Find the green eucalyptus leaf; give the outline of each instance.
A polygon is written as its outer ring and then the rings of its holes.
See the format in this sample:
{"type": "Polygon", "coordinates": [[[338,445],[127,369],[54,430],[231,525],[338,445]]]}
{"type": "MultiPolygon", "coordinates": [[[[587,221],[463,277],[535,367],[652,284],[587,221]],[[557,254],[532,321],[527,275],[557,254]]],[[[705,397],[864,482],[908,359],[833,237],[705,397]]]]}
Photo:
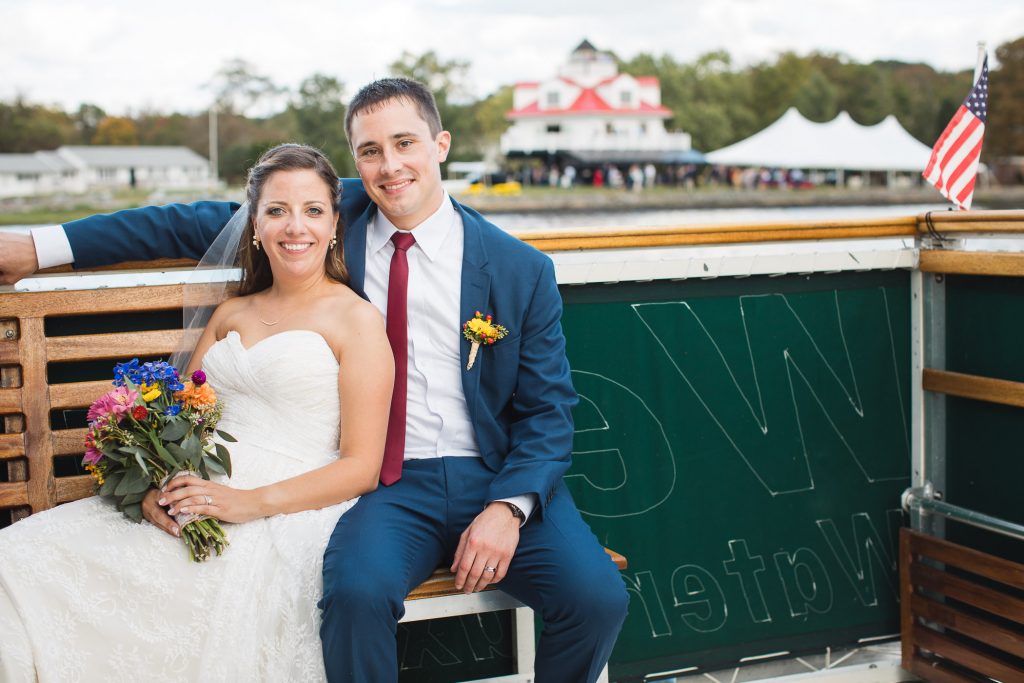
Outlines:
{"type": "Polygon", "coordinates": [[[207,469],[208,470],[217,474],[226,475],[227,472],[217,459],[213,457],[208,457],[204,459],[204,464],[207,469]]]}
{"type": "Polygon", "coordinates": [[[114,495],[115,490],[124,476],[124,472],[114,472],[112,473],[108,473],[104,478],[104,482],[98,492],[100,496],[109,496],[114,495]]]}
{"type": "Polygon", "coordinates": [[[221,444],[217,443],[216,445],[216,452],[220,463],[228,476],[231,476],[231,470],[232,472],[230,456],[228,449],[221,444]]]}
{"type": "Polygon", "coordinates": [[[215,430],[218,436],[224,441],[234,443],[238,440],[228,433],[221,430],[215,430]]]}
{"type": "MultiPolygon", "coordinates": [[[[164,446],[158,442],[155,445],[155,449],[160,459],[171,468],[177,467],[178,463],[176,459],[172,456],[164,446]]],[[[172,444],[176,447],[177,447],[177,444],[172,444]]]]}
{"type": "Polygon", "coordinates": [[[176,417],[170,419],[159,435],[160,439],[167,441],[177,441],[186,435],[192,426],[190,420],[180,417],[176,417]]]}
{"type": "Polygon", "coordinates": [[[149,478],[146,473],[140,469],[133,466],[128,469],[120,482],[115,489],[114,494],[118,496],[122,496],[142,490],[149,486],[149,478]]]}
{"type": "Polygon", "coordinates": [[[187,451],[181,446],[175,443],[167,443],[165,446],[166,450],[174,462],[173,468],[183,468],[188,461],[189,455],[187,451]]]}
{"type": "Polygon", "coordinates": [[[148,493],[149,487],[140,492],[129,494],[124,497],[121,502],[122,506],[135,503],[140,503],[147,493],[148,493]]]}
{"type": "Polygon", "coordinates": [[[119,506],[124,514],[129,518],[138,523],[142,522],[143,517],[140,503],[131,503],[119,506]]]}

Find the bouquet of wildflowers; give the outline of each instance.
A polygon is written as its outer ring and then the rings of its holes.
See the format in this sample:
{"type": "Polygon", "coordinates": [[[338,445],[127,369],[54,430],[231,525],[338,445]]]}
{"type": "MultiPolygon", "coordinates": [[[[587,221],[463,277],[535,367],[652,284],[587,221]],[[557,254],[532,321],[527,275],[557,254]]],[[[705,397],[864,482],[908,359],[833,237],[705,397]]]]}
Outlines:
{"type": "MultiPolygon", "coordinates": [[[[235,442],[234,438],[216,428],[223,408],[201,369],[182,384],[177,369],[163,361],[140,364],[137,359],[115,365],[114,389],[94,402],[88,412],[89,425],[85,441],[86,449],[83,464],[96,480],[99,495],[112,497],[125,515],[138,522],[142,520],[141,501],[151,486],[161,486],[170,478],[182,473],[196,474],[207,480],[213,474],[231,475],[230,452],[221,444],[212,441],[215,431],[224,441],[235,442]]],[[[229,542],[217,519],[191,514],[180,514],[175,517],[193,561],[207,560],[212,552],[220,554],[229,542]]]]}

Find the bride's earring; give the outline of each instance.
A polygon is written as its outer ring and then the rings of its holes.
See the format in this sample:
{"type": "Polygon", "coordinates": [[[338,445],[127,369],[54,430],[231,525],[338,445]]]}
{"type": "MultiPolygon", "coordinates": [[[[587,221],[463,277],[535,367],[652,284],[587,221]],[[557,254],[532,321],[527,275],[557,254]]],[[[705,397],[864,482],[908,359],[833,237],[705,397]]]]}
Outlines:
{"type": "Polygon", "coordinates": [[[337,243],[337,235],[335,234],[331,239],[329,243],[329,249],[333,250],[336,247],[337,243]]]}
{"type": "Polygon", "coordinates": [[[254,232],[252,243],[253,247],[258,251],[260,250],[260,241],[258,235],[254,232]]]}

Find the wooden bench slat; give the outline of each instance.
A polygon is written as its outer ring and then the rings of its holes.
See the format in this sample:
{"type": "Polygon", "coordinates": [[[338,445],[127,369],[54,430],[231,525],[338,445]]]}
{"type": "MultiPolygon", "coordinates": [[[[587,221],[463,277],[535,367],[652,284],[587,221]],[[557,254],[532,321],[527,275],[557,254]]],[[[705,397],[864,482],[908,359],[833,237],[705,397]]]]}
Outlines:
{"type": "Polygon", "coordinates": [[[13,433],[11,434],[0,434],[0,460],[7,460],[25,456],[25,438],[23,433],[13,433]]]}
{"type": "Polygon", "coordinates": [[[1012,561],[959,545],[946,540],[915,532],[907,531],[912,555],[923,555],[948,565],[954,566],[1016,588],[1024,590],[1024,567],[1012,561]]]}
{"type": "MultiPolygon", "coordinates": [[[[0,311],[16,311],[19,318],[41,318],[46,316],[171,310],[182,307],[183,285],[161,285],[144,287],[54,291],[48,292],[12,292],[0,293],[0,311]]],[[[219,292],[221,288],[218,284],[208,289],[202,289],[195,284],[190,291],[190,303],[195,302],[197,306],[207,302],[211,292],[219,292]]]]}
{"type": "Polygon", "coordinates": [[[84,441],[87,430],[84,428],[77,429],[57,430],[51,433],[51,438],[52,446],[54,455],[70,455],[84,453],[85,448],[84,441]]]}
{"type": "Polygon", "coordinates": [[[80,475],[76,476],[55,478],[55,494],[56,502],[60,503],[64,503],[88,497],[94,494],[95,490],[94,480],[92,476],[88,475],[80,475]]]}
{"type": "Polygon", "coordinates": [[[51,409],[88,407],[98,398],[113,388],[111,380],[92,381],[49,385],[51,409]]]}
{"type": "Polygon", "coordinates": [[[921,628],[916,633],[916,642],[921,647],[968,668],[984,675],[1004,681],[1024,681],[1024,669],[996,659],[973,647],[956,641],[949,637],[927,628],[921,628]]]}
{"type": "Polygon", "coordinates": [[[1024,600],[1006,594],[922,564],[915,564],[911,571],[911,580],[914,585],[918,585],[930,591],[947,596],[1018,623],[1024,621],[1024,600]]]}
{"type": "Polygon", "coordinates": [[[0,364],[14,364],[19,362],[20,358],[20,348],[17,341],[2,341],[0,344],[0,364]]]}
{"type": "Polygon", "coordinates": [[[28,487],[27,482],[0,482],[0,507],[13,507],[28,505],[28,487]]]}
{"type": "Polygon", "coordinates": [[[949,628],[972,638],[1019,657],[1024,657],[1024,634],[1019,630],[1011,630],[993,622],[965,612],[951,605],[940,603],[920,595],[913,595],[912,600],[912,607],[914,614],[927,620],[949,628]]]}
{"type": "Polygon", "coordinates": [[[69,361],[107,359],[127,360],[132,357],[143,356],[168,356],[177,349],[183,334],[182,330],[164,330],[57,337],[47,338],[47,356],[49,361],[69,361]]]}
{"type": "Polygon", "coordinates": [[[22,388],[0,388],[0,412],[7,413],[21,412],[22,398],[22,388]]]}
{"type": "MultiPolygon", "coordinates": [[[[456,576],[443,567],[436,570],[430,577],[408,595],[407,600],[415,600],[440,596],[461,594],[463,592],[456,589],[454,583],[456,576]]],[[[626,570],[627,564],[626,557],[606,547],[605,552],[609,555],[613,562],[620,571],[626,570]]],[[[494,586],[490,586],[484,590],[493,590],[494,586]]]]}

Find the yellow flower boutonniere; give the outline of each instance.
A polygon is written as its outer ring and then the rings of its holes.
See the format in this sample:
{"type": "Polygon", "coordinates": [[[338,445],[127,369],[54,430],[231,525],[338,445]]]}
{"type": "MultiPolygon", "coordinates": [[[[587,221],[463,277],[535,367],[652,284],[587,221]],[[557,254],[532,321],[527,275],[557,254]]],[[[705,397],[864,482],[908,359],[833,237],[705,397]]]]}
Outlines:
{"type": "Polygon", "coordinates": [[[508,329],[498,324],[494,323],[491,315],[485,316],[476,310],[474,317],[463,324],[463,336],[472,343],[466,369],[470,370],[474,365],[478,351],[481,345],[491,345],[508,335],[508,329]]]}

